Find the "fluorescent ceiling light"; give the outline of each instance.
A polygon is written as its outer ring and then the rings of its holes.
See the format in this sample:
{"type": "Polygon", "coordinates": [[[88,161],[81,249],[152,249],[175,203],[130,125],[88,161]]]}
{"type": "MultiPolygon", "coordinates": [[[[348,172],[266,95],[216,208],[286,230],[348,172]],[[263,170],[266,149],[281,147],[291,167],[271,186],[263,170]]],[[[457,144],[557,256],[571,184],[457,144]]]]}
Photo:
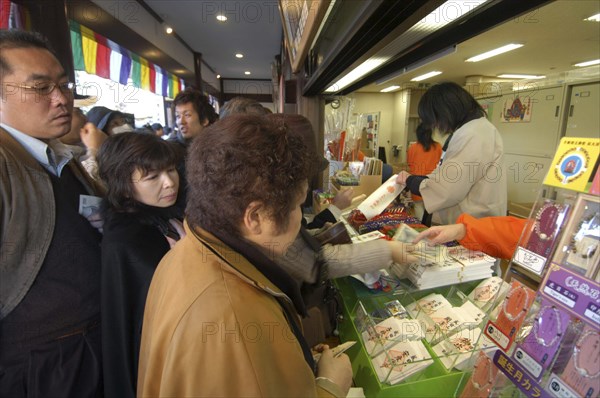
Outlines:
{"type": "Polygon", "coordinates": [[[241,53],[236,53],[235,56],[236,58],[240,58],[240,59],[244,57],[245,56],[241,53]]]}
{"type": "Polygon", "coordinates": [[[421,81],[441,74],[443,72],[439,71],[433,71],[411,79],[411,81],[421,81]]]}
{"type": "Polygon", "coordinates": [[[390,57],[378,57],[369,59],[361,64],[343,77],[331,86],[324,91],[326,92],[337,92],[348,86],[360,78],[378,67],[387,61],[390,57]]]}
{"type": "Polygon", "coordinates": [[[517,79],[527,79],[531,80],[536,79],[542,79],[546,77],[547,76],[541,75],[536,75],[516,74],[502,74],[497,76],[498,78],[517,79]]]}
{"type": "Polygon", "coordinates": [[[462,17],[484,3],[489,0],[455,0],[451,1],[447,1],[429,14],[416,25],[421,29],[438,29],[457,19],[462,17]]]}
{"type": "Polygon", "coordinates": [[[216,18],[217,20],[222,22],[227,21],[228,18],[224,15],[220,14],[216,16],[216,18]]]}
{"type": "Polygon", "coordinates": [[[588,61],[575,64],[573,66],[579,67],[583,67],[595,65],[600,64],[600,59],[595,59],[597,60],[588,61]]]}
{"type": "Polygon", "coordinates": [[[595,14],[597,15],[594,15],[584,19],[584,21],[589,21],[600,22],[600,14],[595,14]]]}
{"type": "Polygon", "coordinates": [[[514,82],[513,85],[512,91],[535,90],[534,89],[536,90],[540,88],[537,83],[531,82],[524,83],[514,82]]]}
{"type": "Polygon", "coordinates": [[[379,91],[384,93],[396,90],[400,88],[401,87],[397,85],[393,85],[391,86],[390,86],[381,90],[379,91]]]}
{"type": "Polygon", "coordinates": [[[496,49],[486,52],[470,58],[464,62],[476,62],[495,56],[509,51],[514,50],[523,46],[523,44],[515,44],[511,43],[511,44],[506,45],[496,49]]]}
{"type": "Polygon", "coordinates": [[[407,66],[383,78],[376,81],[377,85],[383,84],[400,76],[407,73],[422,67],[430,63],[438,60],[442,58],[447,55],[452,54],[456,52],[456,44],[449,47],[431,55],[421,60],[407,66]]]}
{"type": "MultiPolygon", "coordinates": [[[[425,34],[422,32],[432,32],[450,23],[463,17],[489,0],[451,0],[444,3],[414,25],[405,33],[415,41],[425,34]]],[[[364,62],[356,68],[326,89],[325,92],[330,93],[334,93],[343,89],[386,62],[394,55],[396,55],[397,51],[392,55],[386,55],[377,57],[373,57],[364,62]]],[[[401,74],[405,73],[409,71],[404,69],[376,82],[382,84],[401,74]]],[[[455,51],[455,46],[438,53],[436,59],[455,51]]],[[[430,56],[428,58],[409,67],[415,68],[421,66],[425,63],[431,62],[430,56]]],[[[331,1],[332,6],[336,1],[331,1]]]]}
{"type": "Polygon", "coordinates": [[[252,73],[249,71],[245,71],[244,73],[245,75],[249,75],[252,73]]]}

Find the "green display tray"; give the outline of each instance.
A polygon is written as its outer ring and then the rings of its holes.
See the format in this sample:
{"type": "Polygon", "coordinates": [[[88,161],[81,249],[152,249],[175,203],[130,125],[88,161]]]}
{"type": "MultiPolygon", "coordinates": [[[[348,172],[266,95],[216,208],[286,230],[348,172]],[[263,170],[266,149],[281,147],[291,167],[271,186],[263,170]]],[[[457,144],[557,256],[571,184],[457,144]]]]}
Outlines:
{"type": "MultiPolygon", "coordinates": [[[[383,307],[383,303],[397,298],[406,294],[407,290],[398,290],[387,293],[371,291],[358,281],[350,277],[337,279],[335,283],[342,297],[344,318],[338,325],[341,341],[358,341],[355,345],[346,352],[351,360],[355,385],[363,388],[366,396],[379,398],[390,397],[452,397],[462,390],[467,378],[468,373],[455,370],[447,370],[433,352],[430,345],[424,341],[426,347],[434,359],[434,363],[421,372],[406,379],[395,385],[391,385],[380,382],[376,374],[369,357],[362,343],[361,333],[357,329],[354,322],[353,310],[359,301],[374,304],[379,307],[383,307]]],[[[452,287],[442,287],[440,288],[409,293],[416,297],[422,297],[434,291],[439,292],[449,291],[452,287]]],[[[468,291],[476,286],[479,281],[459,285],[460,290],[468,291]]]]}

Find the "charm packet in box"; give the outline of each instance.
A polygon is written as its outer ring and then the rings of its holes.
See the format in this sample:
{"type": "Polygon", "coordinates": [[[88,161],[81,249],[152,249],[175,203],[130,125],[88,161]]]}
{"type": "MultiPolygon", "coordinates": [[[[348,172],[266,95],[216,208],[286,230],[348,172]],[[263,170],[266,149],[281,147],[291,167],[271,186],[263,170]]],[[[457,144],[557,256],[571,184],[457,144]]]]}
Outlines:
{"type": "Polygon", "coordinates": [[[485,311],[489,310],[497,296],[504,297],[510,288],[510,285],[497,276],[493,276],[482,281],[467,297],[474,302],[477,306],[485,311]]]}
{"type": "Polygon", "coordinates": [[[464,329],[448,337],[432,347],[433,350],[438,356],[443,365],[449,370],[454,367],[459,370],[466,370],[474,365],[469,363],[473,356],[472,353],[477,350],[489,350],[496,347],[493,342],[484,336],[480,328],[474,329],[464,329]]]}
{"type": "Polygon", "coordinates": [[[369,328],[361,334],[362,336],[367,353],[372,356],[376,356],[383,350],[400,341],[417,341],[424,337],[420,324],[417,320],[402,319],[398,319],[392,316],[377,324],[373,328],[369,328]]]}
{"type": "Polygon", "coordinates": [[[387,350],[374,358],[372,362],[379,379],[381,383],[395,384],[409,377],[426,368],[433,363],[431,356],[424,345],[419,341],[397,342],[387,350]]]}
{"type": "Polygon", "coordinates": [[[449,301],[442,295],[437,293],[433,293],[414,302],[409,304],[405,307],[409,314],[415,319],[419,313],[423,313],[429,315],[442,308],[452,307],[449,301]]]}
{"type": "Polygon", "coordinates": [[[457,311],[455,311],[453,307],[444,307],[428,315],[421,313],[416,318],[424,323],[426,340],[432,344],[436,344],[443,339],[452,334],[469,326],[467,324],[457,311]]]}

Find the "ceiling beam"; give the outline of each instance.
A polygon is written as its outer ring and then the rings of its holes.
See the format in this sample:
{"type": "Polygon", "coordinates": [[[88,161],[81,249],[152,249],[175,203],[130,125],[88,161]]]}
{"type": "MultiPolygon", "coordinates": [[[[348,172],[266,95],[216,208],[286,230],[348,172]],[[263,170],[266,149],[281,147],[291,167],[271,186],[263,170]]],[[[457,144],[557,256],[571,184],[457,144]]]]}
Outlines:
{"type": "Polygon", "coordinates": [[[514,0],[500,0],[478,8],[464,18],[456,21],[433,33],[415,44],[375,71],[340,91],[337,95],[346,95],[398,71],[407,66],[420,61],[450,46],[458,44],[487,31],[506,21],[517,17],[533,9],[537,8],[554,0],[530,0],[526,1],[514,0]]]}

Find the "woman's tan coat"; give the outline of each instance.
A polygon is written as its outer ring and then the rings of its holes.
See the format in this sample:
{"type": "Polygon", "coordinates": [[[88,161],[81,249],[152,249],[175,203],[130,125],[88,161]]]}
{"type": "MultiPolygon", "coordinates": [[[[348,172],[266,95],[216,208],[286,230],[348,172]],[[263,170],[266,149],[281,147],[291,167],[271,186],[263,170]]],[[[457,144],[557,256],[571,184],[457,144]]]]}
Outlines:
{"type": "Polygon", "coordinates": [[[301,347],[291,330],[281,305],[275,297],[283,298],[292,313],[297,314],[290,300],[272,283],[243,257],[205,231],[196,230],[196,237],[186,224],[187,235],[162,260],[153,277],[146,304],[139,364],[138,397],[168,396],[173,397],[205,396],[224,397],[247,396],[292,397],[331,396],[326,389],[337,395],[341,392],[337,386],[320,379],[318,388],[312,371],[304,358],[301,347]]]}

